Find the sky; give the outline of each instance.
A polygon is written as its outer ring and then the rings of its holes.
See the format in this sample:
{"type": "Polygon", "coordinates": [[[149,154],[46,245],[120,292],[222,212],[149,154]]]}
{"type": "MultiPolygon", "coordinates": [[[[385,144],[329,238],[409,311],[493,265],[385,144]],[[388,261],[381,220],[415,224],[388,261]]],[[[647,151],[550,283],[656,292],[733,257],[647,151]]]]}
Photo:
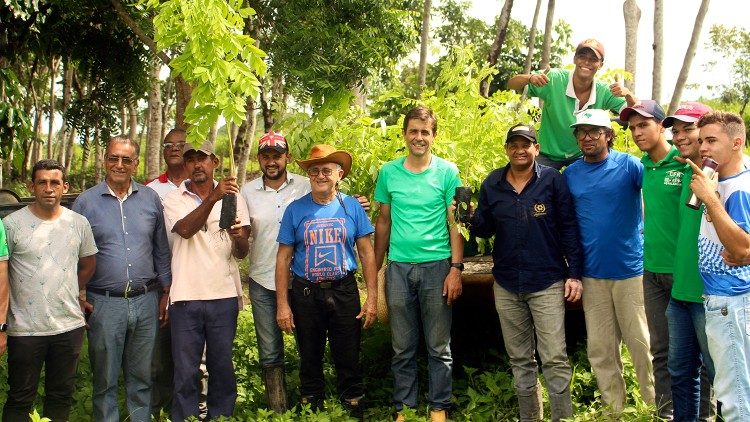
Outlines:
{"type": "MultiPolygon", "coordinates": [[[[625,34],[622,0],[555,0],[555,21],[562,19],[570,24],[573,32],[572,42],[576,44],[585,38],[597,38],[605,47],[605,68],[624,68],[625,34]]],[[[750,2],[731,0],[711,0],[703,25],[697,51],[691,66],[687,84],[702,84],[702,90],[687,90],[683,92],[682,101],[695,100],[701,95],[713,97],[719,92],[711,93],[705,86],[730,83],[729,65],[726,60],[711,52],[710,46],[706,46],[710,27],[715,24],[740,27],[750,31],[750,24],[747,18],[750,11],[750,2]],[[717,65],[708,72],[705,65],[712,60],[717,61],[717,65]]],[[[696,16],[701,0],[664,0],[664,54],[661,104],[669,104],[693,30],[696,16]]],[[[653,0],[637,0],[642,13],[639,25],[635,95],[642,99],[651,98],[653,54],[653,0]]],[[[505,0],[469,0],[471,4],[470,15],[493,23],[505,0]]],[[[511,17],[529,26],[533,19],[536,0],[514,0],[511,17]]],[[[548,0],[543,0],[537,25],[538,31],[543,31],[548,0]]],[[[563,63],[572,63],[572,54],[563,63]]]]}

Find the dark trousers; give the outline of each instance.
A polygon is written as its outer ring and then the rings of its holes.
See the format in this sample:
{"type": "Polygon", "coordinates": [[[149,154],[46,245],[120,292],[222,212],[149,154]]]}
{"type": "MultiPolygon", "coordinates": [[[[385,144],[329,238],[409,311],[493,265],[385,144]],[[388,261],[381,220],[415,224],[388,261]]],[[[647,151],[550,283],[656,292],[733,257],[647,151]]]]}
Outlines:
{"type": "Polygon", "coordinates": [[[238,298],[231,298],[212,300],[180,301],[170,305],[170,319],[172,342],[172,354],[174,362],[174,386],[172,406],[172,421],[182,421],[191,416],[199,416],[199,382],[201,375],[199,369],[204,348],[206,349],[206,364],[209,375],[208,383],[207,414],[208,420],[223,416],[229,417],[233,414],[237,393],[236,379],[232,359],[232,347],[236,331],[238,312],[238,298]]]}
{"type": "Polygon", "coordinates": [[[54,421],[67,421],[70,409],[72,396],[75,390],[76,371],[83,340],[84,327],[67,332],[49,336],[8,336],[8,378],[9,390],[3,413],[3,422],[27,422],[36,396],[41,370],[45,366],[45,392],[44,407],[42,415],[54,421]]]}
{"type": "Polygon", "coordinates": [[[155,342],[151,367],[152,387],[152,412],[155,416],[159,415],[162,408],[168,415],[171,407],[173,384],[173,367],[171,347],[171,329],[168,324],[167,326],[158,328],[155,342]]]}
{"type": "Polygon", "coordinates": [[[319,399],[324,397],[323,360],[327,336],[330,345],[331,353],[337,376],[337,387],[339,398],[343,400],[361,397],[364,393],[361,367],[359,361],[361,330],[361,320],[355,318],[360,312],[359,292],[353,275],[349,275],[346,279],[329,288],[324,289],[296,277],[293,282],[290,300],[296,328],[296,336],[300,357],[300,396],[311,396],[319,399]]]}

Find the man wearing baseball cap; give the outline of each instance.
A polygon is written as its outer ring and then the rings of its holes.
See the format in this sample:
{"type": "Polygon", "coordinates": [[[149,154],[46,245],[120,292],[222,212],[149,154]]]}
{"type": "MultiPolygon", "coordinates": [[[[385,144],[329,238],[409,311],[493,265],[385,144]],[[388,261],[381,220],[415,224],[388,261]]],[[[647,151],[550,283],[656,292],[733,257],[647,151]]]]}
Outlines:
{"type": "MultiPolygon", "coordinates": [[[[669,327],[668,366],[670,376],[675,421],[710,420],[715,412],[715,404],[711,402],[711,384],[715,373],[713,362],[709,353],[705,327],[705,309],[703,303],[704,286],[698,270],[698,249],[697,242],[703,210],[684,206],[692,193],[689,186],[694,171],[689,165],[683,163],[680,197],[675,221],[677,226],[671,295],[666,312],[669,327]]],[[[712,110],[709,106],[697,102],[683,102],[674,114],[665,118],[661,125],[671,129],[673,143],[683,159],[689,159],[695,163],[700,163],[698,119],[712,110]]]]}
{"type": "Polygon", "coordinates": [[[574,123],[576,113],[589,109],[602,109],[618,112],[627,105],[632,106],[638,101],[634,94],[617,79],[610,85],[595,79],[596,72],[603,67],[604,47],[597,39],[587,39],[578,44],[573,61],[575,66],[573,72],[562,69],[547,69],[540,73],[520,74],[511,78],[508,83],[508,88],[520,92],[526,87],[528,96],[537,97],[544,101],[542,112],[539,139],[541,155],[536,160],[543,164],[559,169],[577,160],[581,154],[575,139],[570,132],[570,125],[574,123]]]}
{"type": "Polygon", "coordinates": [[[230,417],[233,413],[237,394],[236,379],[232,359],[233,341],[236,333],[237,319],[242,296],[238,262],[248,254],[249,220],[246,204],[237,200],[236,218],[233,225],[225,231],[219,227],[224,194],[240,194],[235,177],[226,177],[219,181],[213,179],[213,174],[219,162],[209,141],[197,148],[187,143],[183,155],[185,166],[190,178],[164,197],[164,219],[168,230],[175,234],[172,250],[172,266],[173,282],[170,291],[170,318],[174,365],[174,389],[171,420],[181,421],[199,414],[199,365],[205,347],[206,365],[209,373],[207,405],[207,421],[222,416],[230,417]]]}
{"type": "Polygon", "coordinates": [[[475,236],[486,238],[494,236],[493,259],[494,295],[506,349],[509,354],[521,420],[540,420],[543,414],[535,351],[539,352],[543,364],[542,368],[549,394],[552,422],[573,416],[570,392],[571,369],[566,351],[565,326],[565,301],[574,302],[579,300],[583,292],[581,278],[583,259],[573,201],[563,175],[554,169],[534,162],[540,151],[533,126],[518,124],[510,128],[507,135],[505,147],[509,162],[505,167],[492,171],[482,183],[477,211],[473,217],[470,229],[475,236]]]}
{"type": "Polygon", "coordinates": [[[620,356],[620,344],[623,340],[628,348],[635,368],[642,399],[649,404],[654,404],[654,389],[648,330],[643,302],[643,258],[641,234],[641,190],[643,179],[643,164],[629,154],[611,150],[614,135],[607,110],[588,109],[579,113],[571,126],[584,157],[573,163],[563,172],[574,200],[584,254],[583,285],[585,292],[583,300],[587,334],[587,352],[604,404],[608,406],[615,416],[623,410],[625,402],[625,384],[620,356]]]}
{"type": "Polygon", "coordinates": [[[672,288],[676,240],[680,225],[676,218],[680,205],[681,180],[685,165],[673,159],[679,154],[677,149],[667,142],[662,122],[665,118],[665,112],[655,100],[644,100],[637,105],[625,108],[620,114],[620,120],[628,123],[634,141],[640,150],[645,153],[641,159],[644,169],[642,190],[644,205],[644,263],[643,286],[645,310],[648,324],[655,385],[655,393],[658,416],[665,420],[671,420],[673,411],[670,375],[667,367],[669,335],[666,313],[672,288]]]}

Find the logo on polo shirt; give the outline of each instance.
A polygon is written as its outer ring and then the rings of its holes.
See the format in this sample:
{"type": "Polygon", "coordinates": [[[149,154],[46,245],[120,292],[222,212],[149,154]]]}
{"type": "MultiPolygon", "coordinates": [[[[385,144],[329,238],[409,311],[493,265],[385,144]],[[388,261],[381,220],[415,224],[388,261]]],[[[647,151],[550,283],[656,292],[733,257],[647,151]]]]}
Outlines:
{"type": "Polygon", "coordinates": [[[533,205],[533,216],[536,217],[541,217],[547,215],[546,208],[545,204],[541,203],[537,203],[533,205]]]}
{"type": "Polygon", "coordinates": [[[674,170],[669,170],[665,175],[663,183],[666,186],[681,186],[682,179],[683,173],[682,171],[674,170]]]}

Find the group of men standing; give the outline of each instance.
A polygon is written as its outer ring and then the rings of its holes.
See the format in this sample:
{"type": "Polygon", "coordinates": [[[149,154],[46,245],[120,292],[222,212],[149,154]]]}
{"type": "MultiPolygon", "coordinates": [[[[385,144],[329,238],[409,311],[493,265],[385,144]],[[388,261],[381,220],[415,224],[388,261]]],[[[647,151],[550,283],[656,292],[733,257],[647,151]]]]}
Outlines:
{"type": "MultiPolygon", "coordinates": [[[[59,204],[68,187],[63,167],[49,159],[35,164],[28,187],[36,201],[6,218],[0,236],[0,314],[9,316],[0,326],[0,354],[9,349],[9,390],[3,421],[27,420],[43,365],[47,368],[44,415],[56,420],[67,420],[85,325],[88,331],[93,380],[93,416],[96,421],[119,421],[117,394],[119,374],[123,369],[129,420],[150,421],[153,405],[169,407],[173,421],[203,414],[208,418],[232,415],[237,393],[231,350],[243,297],[237,261],[249,256],[249,289],[269,407],[279,412],[287,409],[282,332],[298,328],[303,403],[322,406],[322,352],[329,320],[318,319],[320,310],[332,311],[330,319],[355,318],[340,325],[346,332],[328,332],[338,369],[342,402],[355,415],[361,415],[363,394],[358,345],[346,343],[347,336],[359,339],[359,324],[372,325],[374,293],[370,287],[373,271],[386,265],[386,292],[392,331],[395,419],[403,421],[403,409],[417,407],[419,394],[416,355],[422,330],[428,355],[430,419],[446,421],[452,398],[451,305],[462,294],[463,242],[454,217],[453,193],[461,183],[456,165],[431,153],[439,120],[429,108],[417,106],[405,115],[402,132],[408,155],[386,163],[379,172],[374,198],[379,204],[372,250],[368,239],[373,229],[354,199],[338,193],[338,183],[352,167],[350,154],[320,145],[301,164],[309,179],[285,170],[292,158],[285,137],[270,131],[257,143],[261,176],[239,188],[234,178],[213,179],[218,160],[211,145],[190,146],[183,130],[172,130],[163,142],[167,172],[145,186],[131,180],[138,164],[138,144],[125,136],[112,138],[105,149],[106,180],[78,196],[70,212],[59,204]],[[356,244],[368,283],[368,300],[353,313],[334,309],[347,301],[330,288],[352,283],[356,263],[340,264],[330,276],[308,271],[309,255],[297,237],[310,212],[355,222],[346,257],[351,262],[356,244]],[[224,195],[238,195],[237,217],[229,229],[218,227],[224,195]],[[208,377],[206,389],[198,380],[208,377]]],[[[591,38],[577,45],[573,71],[559,70],[513,77],[508,86],[545,100],[540,131],[524,123],[511,125],[504,144],[509,164],[487,175],[468,229],[478,237],[494,237],[493,268],[495,302],[513,373],[521,420],[540,420],[543,413],[535,350],[540,356],[554,422],[572,416],[571,369],[565,348],[564,303],[582,300],[586,319],[588,356],[604,403],[615,416],[626,406],[620,344],[624,341],[633,360],[642,398],[666,420],[704,420],[712,415],[711,383],[726,421],[750,419],[750,346],[747,329],[750,306],[750,173],[744,163],[745,125],[735,113],[715,112],[701,103],[685,103],[669,117],[654,100],[639,101],[619,83],[607,86],[594,78],[604,59],[604,47],[591,38]],[[610,110],[627,123],[642,159],[614,150],[610,110]],[[716,160],[718,179],[706,176],[697,164],[703,157],[716,160]],[[684,206],[690,194],[702,202],[695,209],[684,206]],[[673,145],[664,137],[671,127],[673,145]]]]}

